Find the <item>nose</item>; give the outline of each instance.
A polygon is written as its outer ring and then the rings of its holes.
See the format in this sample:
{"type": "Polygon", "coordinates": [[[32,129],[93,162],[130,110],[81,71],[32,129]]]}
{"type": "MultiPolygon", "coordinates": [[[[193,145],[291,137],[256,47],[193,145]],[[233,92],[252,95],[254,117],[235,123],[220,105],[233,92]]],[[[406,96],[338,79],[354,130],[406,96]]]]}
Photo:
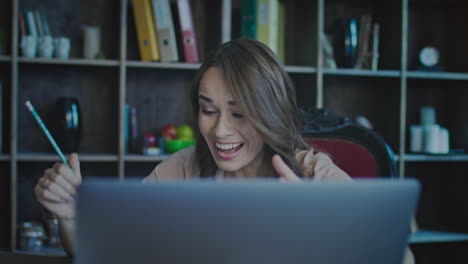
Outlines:
{"type": "Polygon", "coordinates": [[[224,138],[231,135],[232,133],[232,123],[227,115],[223,113],[224,114],[220,114],[216,124],[215,130],[215,134],[217,138],[224,138]]]}

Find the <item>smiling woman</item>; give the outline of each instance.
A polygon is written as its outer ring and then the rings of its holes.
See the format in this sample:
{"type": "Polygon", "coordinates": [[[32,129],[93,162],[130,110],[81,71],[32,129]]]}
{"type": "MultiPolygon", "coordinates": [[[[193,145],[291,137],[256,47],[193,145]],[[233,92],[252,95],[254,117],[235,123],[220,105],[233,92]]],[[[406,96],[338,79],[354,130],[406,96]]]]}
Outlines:
{"type": "Polygon", "coordinates": [[[191,90],[191,97],[195,122],[195,132],[197,145],[178,152],[173,155],[157,166],[144,181],[154,181],[164,179],[185,179],[197,177],[223,177],[238,178],[277,177],[292,181],[299,181],[303,177],[313,177],[318,180],[331,179],[349,181],[349,176],[336,166],[326,154],[316,152],[302,139],[299,113],[296,103],[295,89],[292,81],[275,55],[266,45],[251,39],[239,39],[225,43],[212,52],[200,67],[191,90]]]}

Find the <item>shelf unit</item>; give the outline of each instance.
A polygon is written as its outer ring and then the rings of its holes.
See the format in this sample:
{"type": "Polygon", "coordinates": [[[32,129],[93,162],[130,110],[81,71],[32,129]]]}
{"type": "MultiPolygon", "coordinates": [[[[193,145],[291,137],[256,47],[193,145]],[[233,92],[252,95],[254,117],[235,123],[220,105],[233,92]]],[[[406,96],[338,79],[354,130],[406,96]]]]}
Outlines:
{"type": "MultiPolygon", "coordinates": [[[[442,114],[440,121],[454,132],[453,141],[456,148],[467,148],[468,140],[462,134],[468,134],[468,123],[462,119],[468,112],[468,106],[459,107],[468,94],[468,69],[463,60],[468,39],[464,37],[452,47],[451,43],[464,32],[459,20],[467,22],[461,10],[467,11],[468,7],[463,1],[423,0],[380,1],[362,0],[295,0],[284,1],[287,12],[286,70],[291,76],[297,88],[298,102],[301,106],[327,107],[352,119],[363,114],[373,121],[375,130],[385,138],[397,155],[400,177],[416,176],[429,191],[423,193],[417,221],[423,223],[421,231],[412,235],[409,241],[416,244],[467,241],[468,229],[447,220],[440,221],[443,210],[431,210],[431,203],[441,207],[441,201],[455,203],[443,196],[451,190],[439,191],[431,186],[445,180],[443,171],[448,170],[461,185],[466,182],[461,176],[468,167],[468,155],[428,155],[408,153],[407,132],[409,125],[417,122],[418,108],[426,104],[434,104],[442,114]],[[381,55],[378,70],[329,69],[322,67],[323,54],[318,32],[331,33],[333,21],[339,16],[358,17],[370,11],[381,24],[381,55]],[[444,72],[419,72],[415,64],[418,52],[423,45],[433,45],[440,48],[444,72]],[[434,27],[429,42],[424,42],[428,31],[426,23],[434,27]],[[429,228],[456,232],[424,231],[429,228]],[[456,101],[452,106],[445,103],[447,98],[456,101]],[[441,34],[450,27],[445,36],[441,34]],[[432,171],[426,172],[427,165],[432,171]]],[[[30,189],[43,170],[58,160],[23,106],[23,99],[31,97],[40,113],[45,115],[57,96],[77,96],[86,112],[83,116],[85,133],[80,157],[83,169],[90,171],[89,175],[124,178],[142,176],[168,156],[148,156],[124,153],[124,107],[126,103],[138,106],[140,123],[141,134],[154,133],[167,122],[182,124],[189,121],[183,95],[200,64],[147,62],[139,61],[133,17],[128,0],[69,1],[69,6],[60,6],[53,19],[60,22],[64,15],[71,16],[72,47],[71,58],[66,60],[37,58],[29,59],[19,56],[18,12],[22,6],[44,10],[31,0],[11,0],[0,3],[0,27],[5,27],[9,35],[8,54],[0,56],[0,80],[4,86],[3,113],[4,144],[0,160],[0,171],[7,171],[8,178],[0,178],[0,188],[7,197],[0,204],[0,228],[9,225],[8,232],[0,237],[0,249],[16,250],[16,227],[21,218],[28,214],[20,203],[18,197],[30,189]],[[80,59],[81,38],[78,23],[96,23],[102,26],[104,50],[108,58],[104,60],[80,59]],[[74,18],[70,10],[80,10],[74,18]]],[[[204,47],[199,54],[205,54],[221,42],[221,7],[223,0],[213,1],[196,1],[196,5],[213,15],[203,18],[203,26],[199,39],[204,47]]],[[[240,36],[240,0],[232,0],[232,39],[240,36]]]]}

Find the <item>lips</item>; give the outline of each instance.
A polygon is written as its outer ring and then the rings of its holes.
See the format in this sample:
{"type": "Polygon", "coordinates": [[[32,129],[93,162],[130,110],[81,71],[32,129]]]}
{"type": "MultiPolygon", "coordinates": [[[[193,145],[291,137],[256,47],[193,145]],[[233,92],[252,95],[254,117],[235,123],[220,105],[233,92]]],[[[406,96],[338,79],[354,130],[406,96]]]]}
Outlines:
{"type": "Polygon", "coordinates": [[[219,157],[224,160],[230,160],[235,158],[238,154],[241,148],[243,147],[244,143],[220,143],[216,142],[215,145],[216,152],[219,157]]]}

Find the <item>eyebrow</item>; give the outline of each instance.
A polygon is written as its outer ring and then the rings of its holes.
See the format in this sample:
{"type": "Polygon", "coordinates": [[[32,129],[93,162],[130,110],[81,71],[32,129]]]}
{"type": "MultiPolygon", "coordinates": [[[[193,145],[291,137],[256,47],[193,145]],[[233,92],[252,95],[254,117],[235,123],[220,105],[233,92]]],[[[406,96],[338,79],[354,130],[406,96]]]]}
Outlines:
{"type": "MultiPolygon", "coordinates": [[[[199,95],[198,98],[202,100],[209,103],[213,103],[213,100],[212,99],[208,97],[203,95],[199,95]]],[[[233,101],[228,101],[228,104],[231,105],[235,105],[237,104],[233,101]]]]}

